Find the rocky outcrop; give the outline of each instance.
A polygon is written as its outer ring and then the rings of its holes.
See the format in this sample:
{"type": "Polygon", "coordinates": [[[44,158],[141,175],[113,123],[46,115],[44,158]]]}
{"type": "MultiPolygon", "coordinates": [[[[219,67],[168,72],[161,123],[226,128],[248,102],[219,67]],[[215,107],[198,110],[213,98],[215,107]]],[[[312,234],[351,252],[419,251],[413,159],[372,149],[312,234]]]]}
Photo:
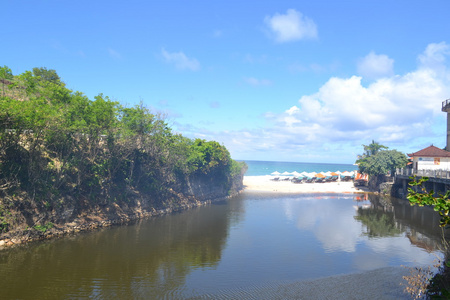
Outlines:
{"type": "Polygon", "coordinates": [[[377,176],[371,176],[369,179],[368,186],[371,192],[374,192],[379,193],[384,195],[393,196],[393,181],[392,177],[390,177],[383,175],[379,175],[377,176]]]}

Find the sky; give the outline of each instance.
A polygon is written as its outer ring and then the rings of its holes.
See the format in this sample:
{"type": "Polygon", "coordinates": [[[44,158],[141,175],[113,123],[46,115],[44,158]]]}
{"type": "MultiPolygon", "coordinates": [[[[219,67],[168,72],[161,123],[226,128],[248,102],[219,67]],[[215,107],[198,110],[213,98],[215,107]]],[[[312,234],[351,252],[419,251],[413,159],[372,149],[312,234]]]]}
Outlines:
{"type": "Polygon", "coordinates": [[[410,0],[276,1],[206,1],[150,0],[135,1],[3,0],[2,5],[2,29],[0,33],[0,65],[7,65],[15,76],[35,67],[54,69],[71,90],[84,92],[91,100],[100,92],[127,107],[141,103],[157,114],[161,114],[174,131],[188,137],[216,141],[226,146],[234,159],[305,162],[354,163],[357,157],[372,140],[405,153],[414,153],[432,144],[443,149],[446,144],[446,113],[441,112],[442,102],[450,97],[450,0],[410,0]]]}

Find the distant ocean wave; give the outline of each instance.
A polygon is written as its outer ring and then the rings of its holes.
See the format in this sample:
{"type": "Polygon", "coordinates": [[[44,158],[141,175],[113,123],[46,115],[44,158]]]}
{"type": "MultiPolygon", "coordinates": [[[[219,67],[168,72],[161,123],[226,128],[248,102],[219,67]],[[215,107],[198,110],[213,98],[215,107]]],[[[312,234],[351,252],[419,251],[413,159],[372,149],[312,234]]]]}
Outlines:
{"type": "Polygon", "coordinates": [[[344,172],[345,171],[353,171],[358,169],[358,167],[352,164],[343,164],[321,163],[313,163],[291,162],[258,161],[246,160],[248,167],[248,171],[244,174],[247,176],[260,176],[269,175],[273,172],[277,171],[281,173],[286,171],[288,172],[292,172],[296,171],[300,173],[303,172],[325,172],[329,171],[333,172],[338,171],[344,172]]]}

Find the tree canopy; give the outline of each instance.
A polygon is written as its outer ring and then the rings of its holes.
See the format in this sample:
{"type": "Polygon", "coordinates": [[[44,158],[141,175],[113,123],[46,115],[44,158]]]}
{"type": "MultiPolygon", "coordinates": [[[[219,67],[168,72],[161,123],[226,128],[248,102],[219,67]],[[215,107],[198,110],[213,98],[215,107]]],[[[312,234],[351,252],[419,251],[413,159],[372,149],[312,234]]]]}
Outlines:
{"type": "Polygon", "coordinates": [[[374,141],[368,145],[363,145],[364,149],[364,154],[359,156],[356,162],[358,165],[360,173],[365,173],[371,175],[385,175],[389,173],[394,173],[396,168],[400,168],[406,166],[408,160],[405,154],[396,150],[388,150],[389,148],[374,141]]]}

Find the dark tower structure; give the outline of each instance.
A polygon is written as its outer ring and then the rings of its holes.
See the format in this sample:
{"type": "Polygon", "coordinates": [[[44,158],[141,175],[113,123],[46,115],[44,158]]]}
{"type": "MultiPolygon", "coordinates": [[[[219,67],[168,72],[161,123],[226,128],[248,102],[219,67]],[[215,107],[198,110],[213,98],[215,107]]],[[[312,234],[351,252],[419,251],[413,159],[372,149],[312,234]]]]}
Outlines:
{"type": "Polygon", "coordinates": [[[442,102],[442,111],[447,113],[447,135],[446,146],[445,150],[450,151],[450,99],[448,99],[442,102]]]}

